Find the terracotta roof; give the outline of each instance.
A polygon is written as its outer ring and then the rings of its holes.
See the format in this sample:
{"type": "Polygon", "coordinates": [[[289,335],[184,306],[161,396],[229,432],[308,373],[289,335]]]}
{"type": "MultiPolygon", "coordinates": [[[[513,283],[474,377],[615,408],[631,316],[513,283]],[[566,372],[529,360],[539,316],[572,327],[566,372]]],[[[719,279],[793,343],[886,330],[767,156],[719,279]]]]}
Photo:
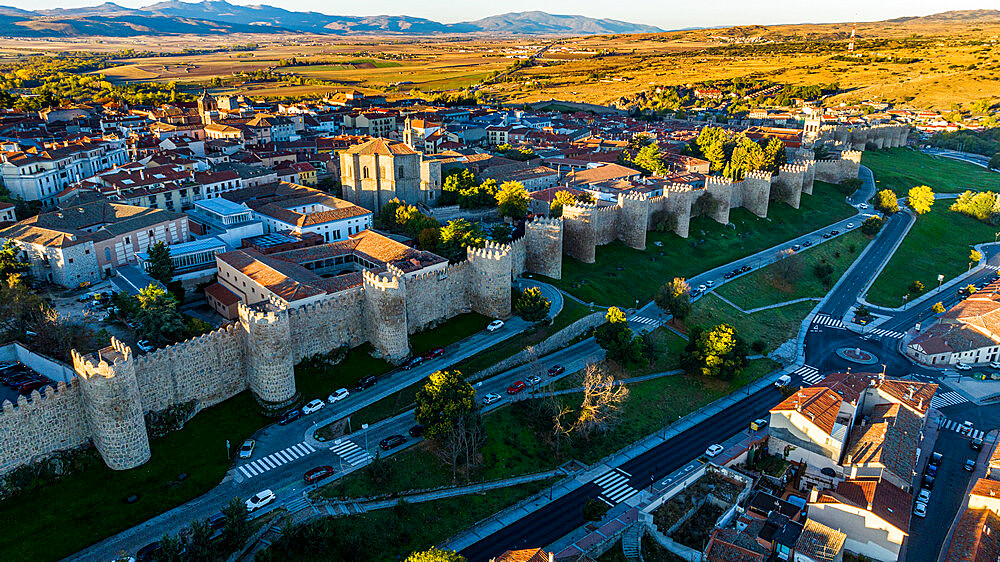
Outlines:
{"type": "Polygon", "coordinates": [[[880,392],[885,394],[922,416],[926,414],[930,407],[931,400],[936,392],[938,385],[933,383],[927,383],[916,381],[909,381],[886,379],[879,382],[877,386],[880,392]]]}
{"type": "Polygon", "coordinates": [[[801,388],[769,411],[773,412],[786,411],[798,411],[815,425],[826,433],[832,435],[842,400],[840,396],[830,389],[818,387],[801,388]]]}
{"type": "Polygon", "coordinates": [[[577,185],[620,179],[628,177],[640,175],[640,171],[613,163],[608,163],[597,167],[572,172],[566,176],[567,181],[577,185]]]}
{"type": "Polygon", "coordinates": [[[899,477],[904,481],[911,481],[912,472],[917,460],[917,451],[920,439],[921,421],[919,416],[900,404],[879,404],[873,408],[870,423],[858,423],[852,432],[851,441],[844,462],[845,467],[853,464],[881,466],[899,477]]]}
{"type": "Polygon", "coordinates": [[[1000,481],[997,481],[983,478],[979,478],[970,493],[970,495],[996,498],[1000,498],[1000,481]]]}
{"type": "Polygon", "coordinates": [[[824,562],[832,562],[842,550],[845,543],[847,535],[839,530],[833,529],[816,521],[810,519],[806,521],[801,534],[795,546],[796,552],[805,554],[816,560],[824,562]]]}
{"type": "Polygon", "coordinates": [[[549,554],[541,548],[531,548],[533,549],[511,550],[506,551],[492,560],[495,562],[549,562],[549,554]]]}
{"type": "Polygon", "coordinates": [[[733,529],[716,528],[712,533],[710,540],[705,552],[705,560],[712,562],[762,562],[768,558],[769,551],[748,534],[739,532],[733,529]]]}
{"type": "Polygon", "coordinates": [[[948,562],[996,562],[1000,557],[1000,517],[995,513],[987,509],[967,509],[963,514],[953,533],[946,560],[948,562]]]}
{"type": "Polygon", "coordinates": [[[872,379],[872,375],[868,373],[855,373],[842,372],[838,373],[831,373],[814,386],[829,388],[834,391],[846,401],[853,404],[857,404],[861,394],[868,388],[872,379]]]}
{"type": "Polygon", "coordinates": [[[904,533],[908,534],[911,506],[913,498],[911,494],[881,479],[860,479],[846,480],[839,483],[835,492],[826,491],[819,494],[818,503],[829,504],[834,504],[838,503],[850,505],[869,511],[878,516],[904,533]]]}
{"type": "Polygon", "coordinates": [[[212,297],[225,306],[231,306],[240,301],[239,296],[234,293],[224,286],[216,282],[205,288],[205,293],[212,297]]]}
{"type": "Polygon", "coordinates": [[[416,152],[404,143],[379,137],[366,142],[362,144],[353,146],[344,151],[345,154],[353,154],[370,155],[374,154],[385,155],[399,155],[416,154],[416,152]]]}

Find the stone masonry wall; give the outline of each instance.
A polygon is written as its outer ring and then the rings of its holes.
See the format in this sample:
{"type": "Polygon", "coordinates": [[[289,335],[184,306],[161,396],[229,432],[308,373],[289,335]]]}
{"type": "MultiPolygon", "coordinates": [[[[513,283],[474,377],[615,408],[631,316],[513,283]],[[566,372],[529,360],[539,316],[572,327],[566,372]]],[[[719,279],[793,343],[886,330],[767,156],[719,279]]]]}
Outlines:
{"type": "Polygon", "coordinates": [[[408,333],[412,334],[434,326],[443,321],[463,313],[471,312],[471,306],[468,288],[472,269],[468,261],[454,264],[441,271],[434,271],[405,279],[406,299],[406,317],[408,333]]]}
{"type": "Polygon", "coordinates": [[[8,399],[3,402],[0,414],[0,433],[3,445],[0,449],[0,475],[55,451],[70,449],[86,445],[90,443],[90,432],[83,410],[78,380],[74,379],[68,384],[60,381],[56,387],[48,386],[42,392],[32,391],[30,398],[20,395],[15,406],[8,399]]]}
{"type": "Polygon", "coordinates": [[[803,179],[805,172],[805,166],[797,164],[786,164],[780,168],[777,176],[774,180],[771,187],[771,200],[782,201],[796,209],[799,209],[803,185],[803,179]]]}
{"type": "Polygon", "coordinates": [[[376,350],[382,357],[391,362],[399,361],[409,356],[409,346],[406,314],[405,281],[400,277],[379,275],[366,270],[363,277],[365,292],[365,314],[368,319],[378,319],[378,322],[369,322],[369,338],[376,350]]]}
{"type": "Polygon", "coordinates": [[[488,242],[484,248],[468,248],[467,252],[468,260],[471,264],[471,273],[468,284],[471,309],[490,318],[508,318],[511,313],[511,258],[508,246],[488,242]]]}
{"type": "Polygon", "coordinates": [[[364,290],[361,286],[331,296],[325,299],[288,310],[291,338],[290,345],[294,364],[310,356],[325,353],[345,345],[353,348],[369,340],[365,309],[364,290]]]}
{"type": "Polygon", "coordinates": [[[533,273],[546,276],[555,279],[561,279],[562,261],[564,238],[563,219],[549,219],[539,218],[525,224],[525,241],[526,251],[524,270],[533,273]]]}
{"type": "Polygon", "coordinates": [[[595,249],[597,244],[592,221],[594,206],[585,204],[578,205],[567,205],[563,207],[564,230],[564,244],[563,249],[564,253],[585,263],[595,263],[595,249]]]}
{"type": "Polygon", "coordinates": [[[642,250],[646,248],[646,233],[648,229],[649,209],[648,195],[642,194],[630,194],[620,194],[618,202],[619,211],[617,220],[618,232],[618,238],[626,245],[632,248],[642,250]]]}
{"type": "Polygon", "coordinates": [[[246,377],[250,388],[258,399],[266,404],[273,405],[287,404],[296,397],[293,357],[291,351],[289,317],[288,311],[283,309],[262,312],[241,305],[239,309],[240,323],[246,333],[246,377]]]}
{"type": "MultiPolygon", "coordinates": [[[[606,312],[600,311],[591,314],[572,323],[546,339],[533,346],[534,355],[539,358],[568,345],[570,341],[591,329],[603,324],[605,320],[606,312]]],[[[473,381],[480,380],[529,362],[531,357],[527,350],[522,351],[479,372],[470,377],[473,381]]]]}
{"type": "Polygon", "coordinates": [[[770,198],[771,181],[771,174],[768,172],[756,171],[749,171],[741,183],[742,199],[742,207],[760,217],[766,217],[770,198]]]}

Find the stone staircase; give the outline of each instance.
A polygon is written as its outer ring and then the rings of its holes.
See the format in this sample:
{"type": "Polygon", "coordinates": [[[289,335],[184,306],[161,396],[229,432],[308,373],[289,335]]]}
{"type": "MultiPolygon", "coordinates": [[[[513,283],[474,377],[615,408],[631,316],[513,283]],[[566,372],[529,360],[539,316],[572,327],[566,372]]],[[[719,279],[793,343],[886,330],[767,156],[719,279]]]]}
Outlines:
{"type": "Polygon", "coordinates": [[[643,560],[641,550],[641,542],[645,529],[643,524],[638,522],[631,525],[622,535],[621,541],[623,553],[627,560],[640,562],[643,560]]]}

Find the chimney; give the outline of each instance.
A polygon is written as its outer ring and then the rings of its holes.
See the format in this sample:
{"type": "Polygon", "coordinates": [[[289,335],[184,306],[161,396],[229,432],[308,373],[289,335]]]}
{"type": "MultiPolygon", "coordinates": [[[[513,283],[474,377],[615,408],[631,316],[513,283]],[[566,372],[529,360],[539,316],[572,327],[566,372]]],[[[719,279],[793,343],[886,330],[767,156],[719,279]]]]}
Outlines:
{"type": "Polygon", "coordinates": [[[850,479],[856,479],[857,475],[857,465],[851,465],[850,479]]]}
{"type": "Polygon", "coordinates": [[[554,562],[555,558],[554,559],[554,554],[555,553],[551,552],[548,554],[548,558],[549,562],[554,562]]]}
{"type": "Polygon", "coordinates": [[[816,503],[818,500],[818,489],[815,485],[810,490],[808,503],[816,503]]]}
{"type": "Polygon", "coordinates": [[[918,409],[922,409],[922,407],[924,399],[922,396],[919,401],[918,409]]]}

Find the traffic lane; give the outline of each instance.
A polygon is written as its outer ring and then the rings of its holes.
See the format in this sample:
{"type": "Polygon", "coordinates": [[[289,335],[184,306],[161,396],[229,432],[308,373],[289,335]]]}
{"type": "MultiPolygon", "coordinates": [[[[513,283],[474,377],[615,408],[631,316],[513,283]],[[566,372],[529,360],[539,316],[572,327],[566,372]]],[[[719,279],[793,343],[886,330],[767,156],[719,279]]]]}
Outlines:
{"type": "MultiPolygon", "coordinates": [[[[921,553],[906,557],[910,560],[935,560],[946,538],[953,520],[963,502],[972,475],[963,468],[966,459],[978,457],[978,453],[969,447],[970,439],[953,431],[941,429],[933,449],[943,455],[931,495],[926,518],[911,515],[910,535],[907,546],[907,553],[921,553]],[[925,555],[934,553],[933,557],[925,555]]],[[[916,469],[923,472],[924,465],[916,469]]],[[[920,492],[917,488],[914,495],[920,492]]]]}
{"type": "Polygon", "coordinates": [[[469,562],[485,562],[510,549],[531,548],[550,544],[556,539],[569,533],[585,524],[582,511],[588,500],[597,498],[601,490],[596,484],[588,483],[522,518],[515,522],[469,546],[460,552],[469,562]]]}
{"type": "Polygon", "coordinates": [[[712,416],[633,459],[622,464],[618,467],[630,474],[630,485],[640,490],[651,483],[650,476],[655,480],[665,477],[685,465],[700,457],[711,444],[720,443],[748,428],[753,420],[762,417],[775,405],[781,401],[781,394],[774,385],[761,390],[742,401],[712,416]]]}
{"type": "Polygon", "coordinates": [[[932,372],[913,365],[900,354],[896,348],[898,340],[890,338],[865,339],[848,330],[815,325],[806,332],[805,351],[806,363],[818,369],[823,374],[851,369],[855,371],[866,372],[881,371],[883,363],[886,367],[886,372],[898,377],[908,373],[926,374],[932,372]],[[842,358],[835,353],[839,348],[859,349],[874,354],[880,362],[873,365],[859,365],[842,358]]]}

